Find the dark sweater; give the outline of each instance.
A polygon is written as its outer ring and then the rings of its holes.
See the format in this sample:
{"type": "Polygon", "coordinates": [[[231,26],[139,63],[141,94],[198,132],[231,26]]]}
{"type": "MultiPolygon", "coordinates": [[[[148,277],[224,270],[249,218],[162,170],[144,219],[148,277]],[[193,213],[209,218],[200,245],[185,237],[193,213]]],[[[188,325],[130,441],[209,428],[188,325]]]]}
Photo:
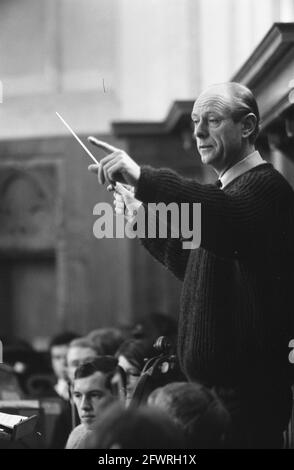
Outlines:
{"type": "Polygon", "coordinates": [[[135,197],[145,203],[200,202],[202,210],[201,245],[198,249],[184,250],[180,239],[142,239],[143,243],[150,253],[175,274],[183,283],[180,312],[178,348],[179,360],[183,370],[190,380],[200,380],[208,385],[237,386],[253,381],[262,384],[286,383],[289,369],[288,352],[289,339],[294,338],[291,319],[294,311],[292,296],[294,288],[294,192],[284,178],[269,164],[262,164],[239,176],[222,190],[212,185],[202,185],[191,179],[184,178],[168,169],[157,170],[143,166],[135,197]]]}

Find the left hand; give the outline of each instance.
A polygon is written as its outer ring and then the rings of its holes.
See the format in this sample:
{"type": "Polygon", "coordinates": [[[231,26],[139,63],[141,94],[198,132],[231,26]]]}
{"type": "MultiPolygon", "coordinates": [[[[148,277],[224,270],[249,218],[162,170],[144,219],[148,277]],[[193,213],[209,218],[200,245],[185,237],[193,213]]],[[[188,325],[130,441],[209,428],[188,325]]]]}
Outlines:
{"type": "Polygon", "coordinates": [[[115,210],[116,214],[124,214],[128,222],[132,222],[142,204],[142,203],[134,197],[134,188],[130,187],[127,188],[119,183],[117,183],[115,187],[114,198],[114,202],[115,210]]]}

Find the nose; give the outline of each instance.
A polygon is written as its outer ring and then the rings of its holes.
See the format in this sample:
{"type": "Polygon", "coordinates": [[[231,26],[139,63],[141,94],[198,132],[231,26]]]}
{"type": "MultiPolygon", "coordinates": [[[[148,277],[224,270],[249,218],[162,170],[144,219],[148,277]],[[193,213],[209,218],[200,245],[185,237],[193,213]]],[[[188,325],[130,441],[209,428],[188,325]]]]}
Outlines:
{"type": "Polygon", "coordinates": [[[85,396],[83,396],[81,402],[81,409],[83,410],[87,410],[91,409],[91,404],[89,399],[85,396]]]}
{"type": "Polygon", "coordinates": [[[208,130],[208,126],[204,119],[201,118],[197,124],[195,124],[194,133],[194,137],[199,138],[203,138],[207,137],[209,133],[208,130]]]}

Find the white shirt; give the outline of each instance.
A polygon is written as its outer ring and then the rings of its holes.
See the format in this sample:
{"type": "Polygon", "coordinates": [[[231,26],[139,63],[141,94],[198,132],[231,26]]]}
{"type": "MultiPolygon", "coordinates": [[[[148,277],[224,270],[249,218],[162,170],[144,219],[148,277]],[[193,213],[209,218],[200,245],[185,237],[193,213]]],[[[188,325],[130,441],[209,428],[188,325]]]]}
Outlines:
{"type": "Polygon", "coordinates": [[[263,159],[258,151],[255,151],[249,155],[231,167],[222,174],[219,178],[222,184],[221,189],[222,189],[226,186],[232,181],[239,176],[251,169],[267,162],[263,159]]]}

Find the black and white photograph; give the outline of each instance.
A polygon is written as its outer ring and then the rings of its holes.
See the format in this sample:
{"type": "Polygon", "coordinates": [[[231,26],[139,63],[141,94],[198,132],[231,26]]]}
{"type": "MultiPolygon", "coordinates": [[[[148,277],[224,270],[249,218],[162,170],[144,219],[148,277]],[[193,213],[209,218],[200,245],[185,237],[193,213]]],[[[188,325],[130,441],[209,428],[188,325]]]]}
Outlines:
{"type": "Polygon", "coordinates": [[[89,450],[95,465],[117,465],[128,469],[137,465],[195,465],[215,451],[248,450],[294,450],[294,0],[0,0],[0,450],[89,450]]]}

